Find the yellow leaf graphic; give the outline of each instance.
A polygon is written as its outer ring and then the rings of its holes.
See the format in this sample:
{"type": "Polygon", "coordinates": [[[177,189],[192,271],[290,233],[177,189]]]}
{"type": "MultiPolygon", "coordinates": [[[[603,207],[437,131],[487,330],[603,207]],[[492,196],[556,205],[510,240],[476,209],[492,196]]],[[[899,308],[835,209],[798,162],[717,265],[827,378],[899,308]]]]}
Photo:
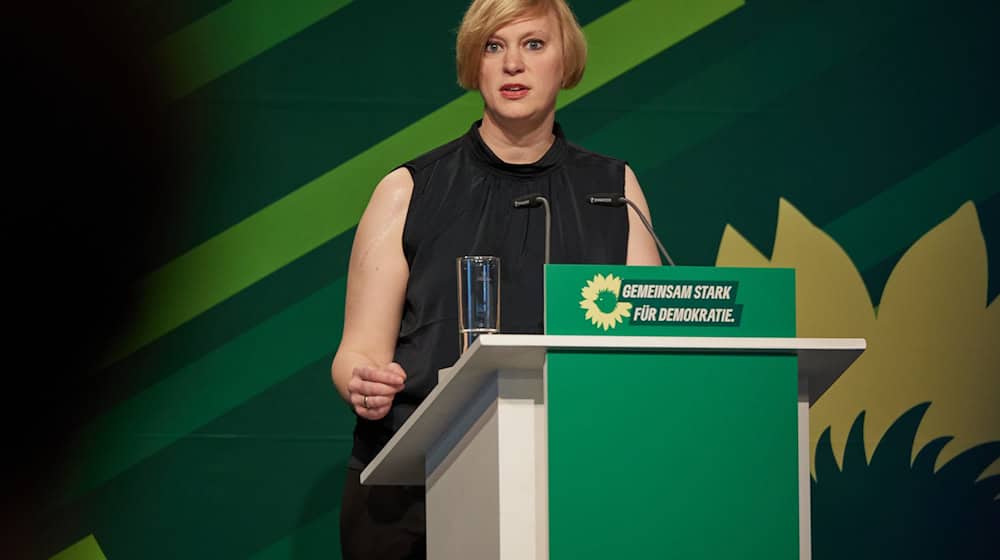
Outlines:
{"type": "MultiPolygon", "coordinates": [[[[804,337],[865,337],[868,341],[868,351],[812,406],[810,424],[812,451],[821,432],[830,425],[832,445],[839,461],[850,426],[860,411],[866,411],[865,444],[869,456],[891,423],[910,407],[927,400],[932,402],[915,440],[917,450],[934,438],[945,435],[955,436],[937,459],[940,466],[962,451],[981,442],[1000,440],[1000,407],[996,406],[1000,376],[1000,308],[987,304],[987,261],[985,244],[974,205],[970,202],[926,234],[905,253],[889,277],[876,315],[859,271],[840,246],[783,198],[779,204],[779,216],[773,254],[768,260],[733,228],[727,226],[718,253],[717,266],[755,266],[790,267],[796,270],[798,335],[804,337]]],[[[982,476],[1000,473],[1000,461],[991,466],[982,476]]]]}

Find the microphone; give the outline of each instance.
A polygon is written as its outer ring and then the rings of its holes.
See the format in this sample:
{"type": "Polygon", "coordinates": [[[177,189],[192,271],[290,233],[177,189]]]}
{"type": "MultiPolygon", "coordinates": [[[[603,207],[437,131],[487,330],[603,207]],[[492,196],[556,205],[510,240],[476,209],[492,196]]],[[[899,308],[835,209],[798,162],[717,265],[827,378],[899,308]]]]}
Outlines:
{"type": "Polygon", "coordinates": [[[674,266],[676,265],[669,255],[650,223],[640,210],[635,203],[624,196],[616,193],[593,193],[587,196],[587,203],[598,206],[619,207],[626,205],[630,206],[640,219],[647,230],[653,238],[659,250],[669,265],[674,266]]]}
{"type": "Polygon", "coordinates": [[[513,207],[517,209],[526,208],[535,208],[542,206],[545,212],[545,264],[550,264],[551,232],[551,215],[549,203],[546,197],[538,193],[533,193],[515,198],[512,202],[513,207]]]}

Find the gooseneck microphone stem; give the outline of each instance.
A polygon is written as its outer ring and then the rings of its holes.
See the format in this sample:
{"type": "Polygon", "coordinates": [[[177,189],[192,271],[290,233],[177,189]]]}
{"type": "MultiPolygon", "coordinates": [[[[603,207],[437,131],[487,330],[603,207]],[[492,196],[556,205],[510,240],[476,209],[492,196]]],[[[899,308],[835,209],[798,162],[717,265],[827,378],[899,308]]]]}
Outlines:
{"type": "Polygon", "coordinates": [[[545,259],[544,264],[550,264],[551,232],[551,215],[550,206],[547,198],[540,194],[535,193],[515,198],[512,202],[514,208],[534,208],[542,206],[545,214],[545,259]]]}
{"type": "Polygon", "coordinates": [[[664,246],[654,231],[651,224],[634,202],[624,197],[622,197],[625,203],[629,205],[640,219],[653,238],[657,246],[667,262],[671,266],[675,266],[675,264],[666,250],[664,246]]]}
{"type": "Polygon", "coordinates": [[[599,206],[620,207],[627,204],[634,211],[654,240],[659,250],[669,265],[675,266],[675,264],[657,235],[649,221],[634,202],[622,195],[615,193],[595,193],[587,196],[588,203],[599,206]]]}
{"type": "Polygon", "coordinates": [[[538,198],[544,210],[545,216],[545,259],[544,264],[550,264],[551,235],[551,214],[549,202],[545,197],[539,196],[538,198]]]}

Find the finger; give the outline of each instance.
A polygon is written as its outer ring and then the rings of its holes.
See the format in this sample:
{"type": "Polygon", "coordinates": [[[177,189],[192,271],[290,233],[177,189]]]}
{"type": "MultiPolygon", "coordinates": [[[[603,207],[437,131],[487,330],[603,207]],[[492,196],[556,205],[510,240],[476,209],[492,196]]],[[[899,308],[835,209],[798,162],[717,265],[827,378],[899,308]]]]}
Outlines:
{"type": "Polygon", "coordinates": [[[379,420],[385,417],[388,413],[391,407],[387,406],[383,407],[366,409],[360,406],[355,406],[354,409],[357,415],[370,420],[379,420]]]}
{"type": "Polygon", "coordinates": [[[382,383],[390,385],[400,385],[404,382],[405,376],[402,376],[398,373],[390,371],[385,368],[380,369],[364,368],[356,368],[358,375],[362,380],[366,381],[382,383]]]}
{"type": "Polygon", "coordinates": [[[377,371],[389,376],[393,381],[388,382],[391,384],[402,385],[406,380],[406,374],[402,367],[394,362],[384,367],[378,369],[377,371]]]}
{"type": "Polygon", "coordinates": [[[368,395],[366,399],[364,394],[359,394],[355,393],[351,395],[351,403],[356,406],[361,406],[362,408],[373,409],[389,406],[393,400],[391,396],[376,396],[368,395]]]}
{"type": "Polygon", "coordinates": [[[377,368],[366,366],[354,367],[352,378],[358,378],[369,381],[385,383],[391,385],[400,385],[405,382],[406,377],[406,373],[398,363],[393,362],[386,366],[381,368],[377,368]]]}
{"type": "Polygon", "coordinates": [[[405,371],[399,363],[395,362],[391,362],[391,363],[387,365],[385,369],[393,373],[398,375],[402,378],[404,382],[407,377],[407,375],[405,371]]]}
{"type": "Polygon", "coordinates": [[[389,385],[382,383],[369,382],[367,381],[353,380],[349,384],[349,391],[352,393],[359,393],[363,395],[393,395],[397,393],[402,389],[402,385],[389,385]]]}
{"type": "Polygon", "coordinates": [[[369,409],[371,420],[379,420],[387,416],[387,415],[390,410],[391,406],[386,406],[378,408],[369,409]]]}

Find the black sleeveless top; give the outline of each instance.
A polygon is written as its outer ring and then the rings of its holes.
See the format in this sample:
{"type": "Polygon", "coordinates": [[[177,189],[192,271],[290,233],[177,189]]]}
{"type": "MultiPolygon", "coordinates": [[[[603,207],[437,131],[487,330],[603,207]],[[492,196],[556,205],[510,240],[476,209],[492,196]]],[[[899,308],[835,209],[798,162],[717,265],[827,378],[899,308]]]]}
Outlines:
{"type": "Polygon", "coordinates": [[[479,136],[480,120],[463,136],[405,164],[412,176],[414,184],[403,233],[403,247],[410,271],[395,358],[407,374],[405,389],[397,395],[388,415],[378,422],[357,418],[351,464],[361,467],[371,461],[437,383],[438,370],[453,365],[459,356],[456,258],[465,255],[491,255],[501,257],[501,333],[543,333],[544,209],[513,209],[513,198],[536,192],[548,197],[552,213],[551,263],[625,264],[629,223],[625,208],[591,207],[584,196],[597,192],[623,192],[625,162],[589,152],[566,141],[558,124],[554,126],[555,141],[545,155],[534,164],[509,164],[496,157],[479,136]]]}

